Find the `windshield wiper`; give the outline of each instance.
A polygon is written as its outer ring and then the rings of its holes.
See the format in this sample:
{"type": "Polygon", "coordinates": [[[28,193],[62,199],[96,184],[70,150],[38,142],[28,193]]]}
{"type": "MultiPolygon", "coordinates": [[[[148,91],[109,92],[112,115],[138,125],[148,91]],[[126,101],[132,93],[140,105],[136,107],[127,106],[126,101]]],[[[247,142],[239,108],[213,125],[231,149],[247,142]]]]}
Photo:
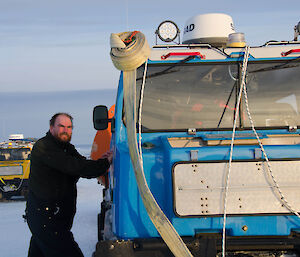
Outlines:
{"type": "Polygon", "coordinates": [[[258,69],[253,71],[249,71],[249,73],[252,73],[261,72],[275,70],[279,69],[290,68],[298,67],[300,64],[300,63],[292,65],[288,65],[289,64],[294,61],[296,61],[300,59],[300,57],[296,57],[296,58],[290,60],[282,64],[279,64],[274,66],[258,69]],[[286,66],[287,64],[288,66],[286,66]]]}
{"type": "Polygon", "coordinates": [[[228,97],[227,101],[225,105],[221,116],[218,123],[217,127],[218,129],[222,121],[228,106],[230,100],[235,87],[236,87],[236,83],[238,82],[235,82],[228,97]]]}
{"type": "MultiPolygon", "coordinates": [[[[177,71],[169,71],[172,69],[177,66],[185,63],[189,61],[190,60],[195,58],[195,56],[188,56],[188,57],[182,60],[181,61],[174,64],[162,71],[151,74],[146,76],[146,78],[150,78],[160,76],[166,74],[172,73],[175,72],[179,72],[177,71]]],[[[136,79],[137,81],[143,79],[143,77],[140,77],[136,79]]]]}

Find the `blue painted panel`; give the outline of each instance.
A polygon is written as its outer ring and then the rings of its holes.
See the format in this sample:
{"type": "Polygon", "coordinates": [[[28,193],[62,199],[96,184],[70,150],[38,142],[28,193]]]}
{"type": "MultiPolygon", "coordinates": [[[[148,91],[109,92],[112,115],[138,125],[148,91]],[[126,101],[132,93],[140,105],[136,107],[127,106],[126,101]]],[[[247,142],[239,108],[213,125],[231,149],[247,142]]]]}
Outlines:
{"type": "MultiPolygon", "coordinates": [[[[181,132],[162,132],[158,133],[143,133],[143,142],[151,142],[155,147],[151,149],[143,149],[143,155],[145,174],[148,184],[156,200],[181,236],[193,236],[198,233],[222,231],[223,217],[178,217],[174,214],[173,207],[172,168],[175,163],[181,161],[190,161],[190,156],[189,151],[194,149],[198,150],[198,157],[199,161],[223,161],[229,159],[229,146],[215,146],[195,148],[172,148],[168,143],[167,138],[172,137],[188,137],[187,133],[181,132]]],[[[115,123],[115,132],[112,143],[115,150],[116,156],[114,163],[114,176],[113,203],[115,207],[115,229],[116,235],[119,239],[146,238],[159,236],[156,230],[148,216],[138,192],[138,188],[136,182],[128,151],[126,128],[122,120],[123,97],[122,80],[120,78],[120,83],[116,106],[115,123]]],[[[227,217],[227,226],[228,234],[235,236],[272,235],[277,236],[290,234],[291,230],[300,230],[300,219],[292,215],[288,216],[244,216],[227,217]],[[245,225],[249,228],[246,232],[241,229],[245,225]]],[[[270,159],[275,158],[300,158],[300,145],[294,145],[290,146],[286,145],[268,145],[265,149],[270,159]]],[[[248,160],[254,158],[254,149],[259,146],[234,146],[233,160],[248,160]]],[[[217,138],[218,136],[224,139],[230,139],[230,131],[226,132],[216,131],[197,132],[196,137],[208,138],[213,137],[217,138]],[[227,132],[228,138],[224,137],[227,132]]],[[[263,131],[258,131],[263,138],[268,134],[291,134],[284,130],[265,130],[263,131]]],[[[237,136],[250,135],[252,131],[237,131],[237,136]]],[[[295,134],[299,134],[298,130],[295,134]]]]}

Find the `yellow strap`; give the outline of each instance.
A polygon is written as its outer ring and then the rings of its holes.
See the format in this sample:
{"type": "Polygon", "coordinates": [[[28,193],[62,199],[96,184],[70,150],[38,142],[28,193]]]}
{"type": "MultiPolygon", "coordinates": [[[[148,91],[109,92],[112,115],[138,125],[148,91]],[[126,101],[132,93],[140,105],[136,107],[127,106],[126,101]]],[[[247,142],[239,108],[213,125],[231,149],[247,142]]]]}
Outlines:
{"type": "Polygon", "coordinates": [[[5,185],[6,185],[2,178],[0,176],[0,181],[5,185]]]}

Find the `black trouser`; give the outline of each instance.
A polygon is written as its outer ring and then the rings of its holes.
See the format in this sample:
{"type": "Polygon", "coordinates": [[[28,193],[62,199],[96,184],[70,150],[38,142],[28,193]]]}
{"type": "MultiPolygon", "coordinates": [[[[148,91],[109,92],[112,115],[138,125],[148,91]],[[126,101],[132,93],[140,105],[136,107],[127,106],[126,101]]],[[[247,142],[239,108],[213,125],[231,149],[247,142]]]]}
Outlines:
{"type": "Polygon", "coordinates": [[[27,218],[27,222],[32,234],[28,253],[28,257],[84,257],[78,245],[74,240],[72,232],[70,231],[74,215],[72,210],[65,211],[66,207],[56,203],[51,203],[38,200],[31,194],[29,194],[26,211],[27,218]]]}

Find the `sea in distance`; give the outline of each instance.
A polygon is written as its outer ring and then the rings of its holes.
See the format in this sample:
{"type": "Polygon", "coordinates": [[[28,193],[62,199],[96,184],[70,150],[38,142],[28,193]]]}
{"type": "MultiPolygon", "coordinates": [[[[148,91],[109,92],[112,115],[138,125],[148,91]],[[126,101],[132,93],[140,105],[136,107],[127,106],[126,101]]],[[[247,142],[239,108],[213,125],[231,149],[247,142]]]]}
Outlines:
{"type": "Polygon", "coordinates": [[[51,92],[9,92],[0,93],[0,142],[7,140],[10,134],[22,134],[26,137],[39,138],[44,136],[49,129],[49,121],[52,115],[58,112],[66,112],[72,115],[74,119],[74,127],[73,131],[72,142],[78,149],[81,154],[88,156],[90,152],[91,147],[96,131],[93,127],[93,108],[98,105],[106,105],[109,109],[115,102],[117,89],[106,89],[104,90],[87,90],[73,91],[51,92]]]}

